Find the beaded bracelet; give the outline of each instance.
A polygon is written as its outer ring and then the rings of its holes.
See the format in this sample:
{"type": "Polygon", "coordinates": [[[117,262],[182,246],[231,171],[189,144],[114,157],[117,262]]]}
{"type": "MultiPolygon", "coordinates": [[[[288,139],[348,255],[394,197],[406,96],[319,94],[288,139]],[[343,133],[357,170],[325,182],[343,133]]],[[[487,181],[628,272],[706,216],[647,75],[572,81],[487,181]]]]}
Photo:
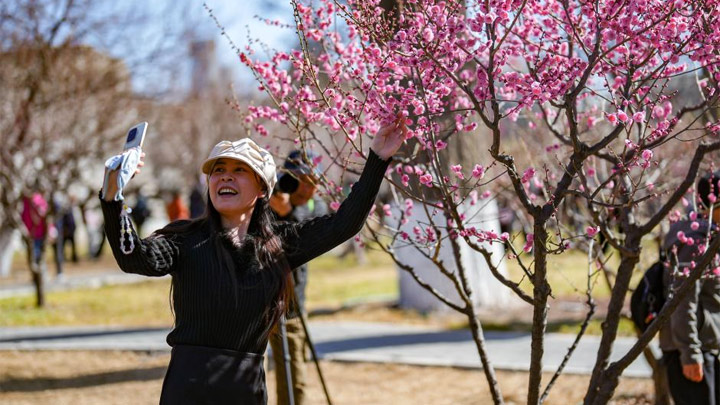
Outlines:
{"type": "Polygon", "coordinates": [[[124,204],[120,214],[120,249],[124,254],[128,255],[132,253],[135,247],[134,243],[134,239],[132,233],[132,228],[129,214],[132,212],[131,208],[124,204]],[[129,242],[129,248],[126,249],[125,244],[126,240],[130,241],[129,242]]]}

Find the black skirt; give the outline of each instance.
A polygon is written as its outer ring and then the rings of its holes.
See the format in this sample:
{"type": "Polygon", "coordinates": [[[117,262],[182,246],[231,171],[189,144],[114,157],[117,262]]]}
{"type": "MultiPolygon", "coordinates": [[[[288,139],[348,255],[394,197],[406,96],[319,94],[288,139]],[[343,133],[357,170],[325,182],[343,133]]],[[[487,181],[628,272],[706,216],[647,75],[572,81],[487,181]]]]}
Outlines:
{"type": "Polygon", "coordinates": [[[189,404],[234,404],[263,405],[267,404],[267,396],[263,363],[264,356],[259,354],[238,352],[230,350],[198,346],[176,345],[172,350],[170,363],[164,381],[160,401],[160,405],[189,404]]]}

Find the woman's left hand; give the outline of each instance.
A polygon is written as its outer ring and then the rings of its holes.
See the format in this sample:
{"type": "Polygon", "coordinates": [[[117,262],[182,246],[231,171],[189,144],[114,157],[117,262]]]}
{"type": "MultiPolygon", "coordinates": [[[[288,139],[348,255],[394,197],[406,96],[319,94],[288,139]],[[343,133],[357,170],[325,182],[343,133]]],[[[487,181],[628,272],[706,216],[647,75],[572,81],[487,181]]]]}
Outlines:
{"type": "Polygon", "coordinates": [[[401,146],[405,139],[408,131],[405,122],[405,117],[400,116],[392,123],[381,128],[375,136],[372,142],[371,148],[381,159],[386,160],[393,156],[401,146]]]}

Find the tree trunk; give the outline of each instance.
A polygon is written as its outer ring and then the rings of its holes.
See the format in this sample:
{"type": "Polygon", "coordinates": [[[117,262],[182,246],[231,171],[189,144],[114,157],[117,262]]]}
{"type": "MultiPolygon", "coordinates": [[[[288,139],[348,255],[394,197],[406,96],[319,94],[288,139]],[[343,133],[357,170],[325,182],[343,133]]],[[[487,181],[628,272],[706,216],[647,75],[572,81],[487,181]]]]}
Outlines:
{"type": "Polygon", "coordinates": [[[46,267],[41,259],[38,263],[34,260],[33,249],[33,239],[26,239],[28,267],[31,273],[32,280],[36,293],[36,307],[40,308],[44,307],[46,303],[45,294],[45,271],[46,267]]]}
{"type": "Polygon", "coordinates": [[[542,369],[544,350],[544,340],[546,329],[548,308],[547,299],[551,292],[551,288],[547,281],[547,253],[545,249],[545,242],[547,238],[547,233],[544,227],[544,223],[537,219],[534,228],[534,256],[535,262],[533,280],[533,317],[531,351],[528,390],[528,405],[540,404],[542,377],[542,369]]]}
{"type": "Polygon", "coordinates": [[[1,229],[0,232],[0,277],[8,277],[10,274],[16,239],[16,230],[8,227],[1,229]]]}
{"type": "Polygon", "coordinates": [[[485,345],[485,341],[481,325],[478,321],[473,308],[471,306],[467,315],[470,322],[470,326],[477,349],[480,356],[485,375],[495,404],[498,405],[503,404],[504,402],[493,366],[488,357],[485,345]]]}
{"type": "MultiPolygon", "coordinates": [[[[629,286],[633,271],[639,260],[640,246],[640,237],[634,232],[629,232],[626,237],[625,248],[638,253],[634,255],[625,255],[620,264],[612,291],[606,319],[602,324],[602,337],[591,379],[585,399],[585,405],[597,403],[598,398],[611,398],[613,392],[606,392],[609,385],[602,381],[608,378],[613,379],[619,378],[608,374],[608,366],[613,344],[617,336],[617,332],[626,295],[629,286]],[[601,386],[605,391],[601,393],[601,386]]],[[[613,385],[612,391],[617,386],[613,385]]]]}

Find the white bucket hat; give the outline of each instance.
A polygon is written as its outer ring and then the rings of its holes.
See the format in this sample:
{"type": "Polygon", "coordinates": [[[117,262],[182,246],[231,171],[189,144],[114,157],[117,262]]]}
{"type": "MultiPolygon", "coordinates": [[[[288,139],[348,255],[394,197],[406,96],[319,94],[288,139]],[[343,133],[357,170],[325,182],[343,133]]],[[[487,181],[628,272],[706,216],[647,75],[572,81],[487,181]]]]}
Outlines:
{"type": "Polygon", "coordinates": [[[209,175],[212,168],[217,159],[224,158],[237,160],[248,164],[262,179],[266,185],[269,193],[271,193],[276,183],[276,167],[272,155],[266,150],[258,146],[255,142],[248,138],[245,138],[232,142],[224,140],[216,144],[205,161],[202,166],[202,172],[209,175]]]}

